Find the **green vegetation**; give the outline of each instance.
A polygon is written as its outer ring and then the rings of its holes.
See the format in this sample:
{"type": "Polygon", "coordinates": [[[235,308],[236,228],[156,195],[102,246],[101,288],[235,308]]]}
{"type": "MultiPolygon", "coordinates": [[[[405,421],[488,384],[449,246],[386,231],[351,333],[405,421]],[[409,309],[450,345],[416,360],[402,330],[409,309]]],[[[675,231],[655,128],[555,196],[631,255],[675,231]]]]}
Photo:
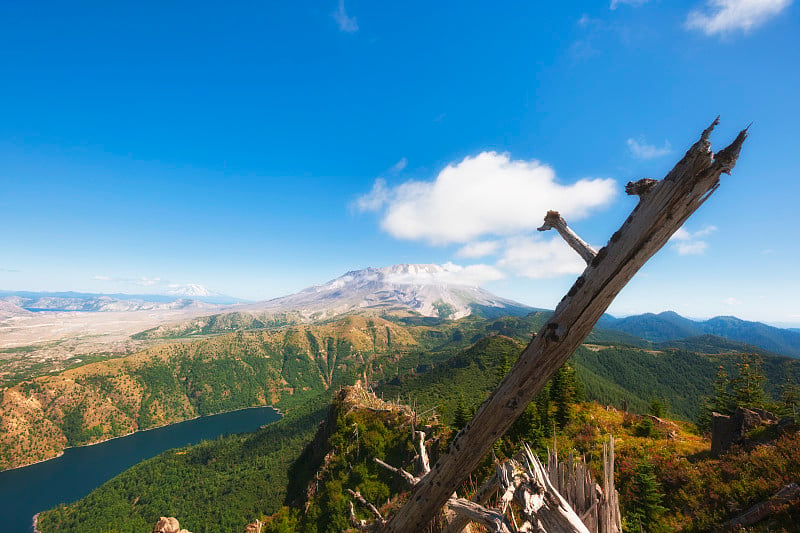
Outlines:
{"type": "MultiPolygon", "coordinates": [[[[376,456],[404,465],[413,454],[408,444],[408,427],[400,428],[401,415],[372,416],[363,412],[332,411],[325,431],[314,435],[333,391],[366,375],[380,398],[406,403],[439,416],[438,441],[443,443],[467,421],[512,365],[533,333],[547,321],[547,312],[535,312],[525,317],[469,317],[454,322],[408,317],[387,322],[378,318],[286,329],[279,332],[247,331],[168,348],[121,369],[145,390],[138,404],[125,405],[142,424],[185,408],[206,414],[260,399],[290,409],[285,419],[253,434],[227,437],[153,458],[116,477],[79,502],[41,514],[42,532],[89,530],[87,524],[114,524],[114,531],[142,531],[161,515],[175,515],[190,531],[242,531],[245,522],[271,514],[266,531],[338,531],[345,526],[349,487],[390,508],[405,491],[392,477],[375,469],[369,458],[376,456]],[[308,513],[298,512],[308,502],[308,513]]],[[[532,402],[494,450],[499,457],[514,452],[523,439],[543,451],[557,431],[559,445],[596,459],[605,433],[618,435],[618,479],[627,527],[705,530],[736,511],[714,497],[742,479],[733,498],[741,508],[779,489],[777,477],[750,487],[753,473],[728,465],[726,456],[716,461],[703,452],[709,447],[691,425],[660,420],[667,416],[686,421],[697,419],[704,398],[717,388],[729,395],[773,404],[781,398],[784,411],[797,412],[799,361],[763,354],[760,366],[750,355],[728,351],[729,345],[699,353],[672,346],[654,350],[650,344],[621,333],[595,332],[532,402]],[[627,414],[582,402],[586,399],[625,409],[627,414]],[[713,468],[731,469],[733,477],[713,477],[713,468]],[[716,493],[703,492],[699,478],[715,487],[716,493]],[[718,377],[720,366],[732,379],[718,377]]],[[[800,472],[789,441],[763,453],[767,464],[800,472]]],[[[122,386],[120,374],[80,376],[76,384],[106,393],[122,386]]],[[[28,396],[40,394],[45,384],[33,381],[23,389],[28,396]]],[[[739,461],[749,451],[737,450],[739,461]]],[[[482,472],[491,465],[487,457],[482,472]]]]}
{"type": "Polygon", "coordinates": [[[75,504],[63,505],[39,515],[39,529],[44,532],[61,531],[138,533],[150,530],[160,516],[179,516],[182,526],[195,533],[241,533],[246,522],[262,515],[265,510],[278,510],[283,503],[290,469],[304,447],[312,438],[318,424],[326,416],[328,397],[321,396],[310,400],[278,421],[253,433],[228,436],[189,447],[169,451],[135,466],[109,481],[75,504]]]}

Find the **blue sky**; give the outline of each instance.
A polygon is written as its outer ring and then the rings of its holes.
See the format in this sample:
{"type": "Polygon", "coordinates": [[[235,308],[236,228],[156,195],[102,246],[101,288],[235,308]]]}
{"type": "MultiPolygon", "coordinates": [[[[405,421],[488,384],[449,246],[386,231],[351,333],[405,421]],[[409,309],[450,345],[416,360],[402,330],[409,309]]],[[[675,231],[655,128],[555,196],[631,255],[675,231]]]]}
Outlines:
{"type": "Polygon", "coordinates": [[[358,268],[403,263],[451,263],[469,281],[530,305],[552,308],[575,278],[576,258],[536,230],[547,208],[558,209],[584,240],[601,247],[635,205],[621,190],[628,179],[663,176],[718,113],[723,120],[712,139],[719,150],[752,120],[751,134],[734,174],[623,292],[610,310],[617,315],[671,309],[695,318],[726,314],[778,323],[800,323],[799,230],[800,7],[792,0],[615,0],[611,2],[331,2],[180,2],[92,3],[4,2],[0,13],[0,289],[153,293],[174,284],[193,283],[249,300],[277,297],[358,268]]]}

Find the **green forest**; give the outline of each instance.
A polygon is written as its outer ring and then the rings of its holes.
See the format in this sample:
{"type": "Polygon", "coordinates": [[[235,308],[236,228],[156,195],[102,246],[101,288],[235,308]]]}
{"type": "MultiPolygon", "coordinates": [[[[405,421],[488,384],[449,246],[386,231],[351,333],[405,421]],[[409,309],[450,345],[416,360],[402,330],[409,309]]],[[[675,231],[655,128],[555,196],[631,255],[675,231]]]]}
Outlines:
{"type": "MultiPolygon", "coordinates": [[[[389,502],[404,492],[395,479],[369,465],[370,456],[394,457],[401,465],[412,452],[407,429],[401,431],[395,422],[373,420],[357,413],[341,415],[333,401],[340,387],[366,377],[378,400],[412,407],[434,426],[437,446],[443,446],[470,417],[513,364],[535,328],[547,319],[542,312],[523,317],[431,322],[398,321],[418,343],[396,352],[369,350],[370,355],[341,374],[325,389],[319,381],[303,381],[313,364],[321,377],[332,359],[352,361],[356,349],[349,340],[302,344],[288,335],[282,349],[282,373],[294,374],[303,393],[288,396],[278,404],[287,412],[281,420],[254,433],[229,436],[161,454],[117,476],[75,504],[64,505],[40,515],[40,531],[94,531],[86,524],[113,524],[113,531],[134,532],[150,526],[161,516],[179,516],[182,526],[193,532],[240,532],[248,521],[267,519],[269,531],[341,531],[346,517],[347,487],[389,502]],[[326,420],[327,430],[318,432],[321,421],[326,420]]],[[[627,336],[597,330],[548,384],[495,447],[497,457],[510,456],[524,440],[542,452],[557,438],[560,447],[596,458],[606,431],[631,440],[631,448],[622,447],[618,472],[624,512],[629,524],[642,522],[655,532],[664,524],[692,531],[704,530],[687,524],[716,524],[731,513],[723,501],[711,502],[702,494],[700,481],[715,471],[702,433],[709,411],[729,412],[737,406],[769,408],[782,415],[796,413],[799,361],[773,355],[732,351],[729,344],[707,352],[694,352],[682,347],[656,348],[642,339],[622,345],[627,336]],[[674,420],[672,431],[646,415],[674,420]],[[682,479],[669,478],[680,471],[682,479]]],[[[234,359],[182,361],[179,380],[175,368],[154,364],[141,374],[155,390],[218,379],[233,385],[241,374],[225,368],[246,363],[253,371],[253,383],[259,383],[267,369],[243,346],[229,349],[234,359]]],[[[793,441],[780,436],[764,465],[799,471],[790,449],[793,441]]],[[[245,380],[235,395],[207,393],[203,409],[231,406],[248,399],[245,380]]],[[[768,496],[778,479],[737,488],[739,505],[768,496]]],[[[709,479],[708,483],[730,493],[734,479],[709,479]]],[[[368,338],[377,334],[375,322],[361,324],[368,338]]],[[[757,451],[735,449],[730,457],[757,451]]],[[[247,339],[238,333],[216,338],[247,339]]],[[[487,457],[483,474],[491,467],[487,457]]],[[[755,471],[735,475],[755,476],[755,471]]]]}

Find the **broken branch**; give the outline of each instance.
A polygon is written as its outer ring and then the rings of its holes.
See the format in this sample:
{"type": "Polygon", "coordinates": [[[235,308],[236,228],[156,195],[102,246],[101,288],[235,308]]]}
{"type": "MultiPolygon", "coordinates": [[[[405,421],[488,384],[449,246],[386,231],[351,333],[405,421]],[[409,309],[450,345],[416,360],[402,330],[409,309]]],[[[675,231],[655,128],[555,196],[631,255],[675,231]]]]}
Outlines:
{"type": "Polygon", "coordinates": [[[572,230],[567,225],[565,220],[560,215],[558,211],[548,211],[544,219],[544,224],[536,230],[540,231],[546,231],[555,228],[564,239],[584,260],[589,265],[598,253],[589,244],[584,241],[572,230]]]}

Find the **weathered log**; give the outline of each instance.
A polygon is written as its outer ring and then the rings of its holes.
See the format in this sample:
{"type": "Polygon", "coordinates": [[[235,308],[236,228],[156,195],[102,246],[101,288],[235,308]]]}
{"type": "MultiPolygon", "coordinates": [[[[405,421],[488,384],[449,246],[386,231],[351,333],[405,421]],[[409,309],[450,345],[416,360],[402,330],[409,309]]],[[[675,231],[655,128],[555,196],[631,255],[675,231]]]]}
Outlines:
{"type": "Polygon", "coordinates": [[[785,506],[791,504],[800,498],[800,487],[795,483],[791,483],[785,486],[768,500],[755,505],[740,515],[724,524],[722,529],[726,531],[733,530],[737,530],[741,528],[756,524],[767,517],[775,514],[785,506]]]}
{"type": "MultiPolygon", "coordinates": [[[[492,495],[496,493],[499,487],[497,472],[488,477],[477,490],[471,501],[479,505],[485,506],[488,502],[492,495]]],[[[459,513],[451,520],[443,531],[443,533],[463,533],[468,527],[471,520],[465,513],[459,513]]],[[[522,453],[514,454],[514,460],[522,460],[523,456],[522,453]]],[[[452,503],[452,498],[448,503],[452,503]]]]}
{"type": "Polygon", "coordinates": [[[715,120],[664,179],[650,187],[647,194],[640,196],[638,205],[605,247],[599,251],[557,307],[551,318],[527,346],[510,372],[478,410],[471,422],[457,434],[446,453],[441,456],[430,472],[415,485],[409,498],[387,524],[386,531],[401,533],[424,530],[457,488],[477,466],[494,442],[504,434],[533,398],[583,341],[616,296],[644,264],[652,257],[719,186],[721,173],[729,173],[735,164],[748,130],[742,130],[732,144],[716,154],[711,152],[708,137],[719,120],[715,120]]]}
{"type": "Polygon", "coordinates": [[[450,498],[447,505],[460,516],[463,516],[467,522],[471,521],[480,524],[492,532],[503,533],[512,533],[505,521],[503,513],[494,509],[489,509],[475,502],[461,498],[450,498]]]}

